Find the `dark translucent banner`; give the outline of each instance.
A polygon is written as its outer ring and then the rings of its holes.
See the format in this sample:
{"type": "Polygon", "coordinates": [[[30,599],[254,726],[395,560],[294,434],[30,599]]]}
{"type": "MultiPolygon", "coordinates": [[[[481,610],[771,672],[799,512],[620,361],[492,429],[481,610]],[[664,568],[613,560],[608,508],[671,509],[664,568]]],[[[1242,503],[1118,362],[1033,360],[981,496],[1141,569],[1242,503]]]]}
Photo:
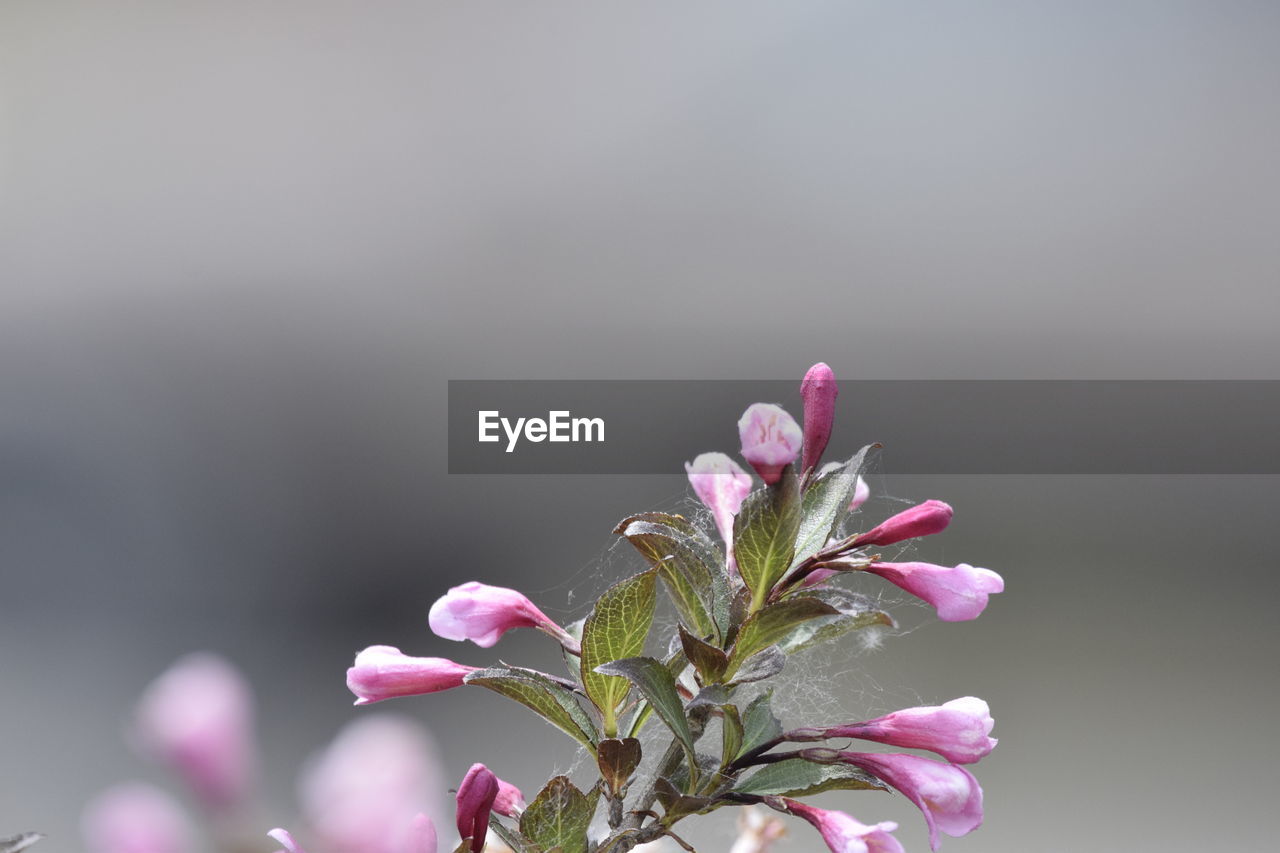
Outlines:
{"type": "MultiPolygon", "coordinates": [[[[882,443],[875,467],[898,474],[1280,474],[1280,381],[841,381],[835,431],[825,459],[846,458],[866,443],[882,443]]],[[[779,403],[801,421],[798,382],[683,380],[570,381],[455,380],[449,382],[449,472],[453,474],[678,474],[697,453],[715,450],[738,454],[737,420],[745,408],[753,402],[779,403]]]]}

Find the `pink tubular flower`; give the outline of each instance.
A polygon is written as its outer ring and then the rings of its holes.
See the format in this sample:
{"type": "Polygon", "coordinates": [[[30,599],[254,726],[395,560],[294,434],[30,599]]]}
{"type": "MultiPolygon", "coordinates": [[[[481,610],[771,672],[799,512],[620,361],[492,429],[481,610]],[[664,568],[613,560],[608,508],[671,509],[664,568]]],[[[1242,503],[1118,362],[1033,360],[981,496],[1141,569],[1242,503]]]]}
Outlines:
{"type": "Polygon", "coordinates": [[[498,796],[500,786],[497,778],[484,764],[476,763],[469,769],[457,791],[457,828],[462,841],[471,840],[471,853],[480,853],[484,848],[492,809],[498,796]]]}
{"type": "Polygon", "coordinates": [[[164,791],[144,783],[126,783],[112,788],[96,797],[86,808],[82,820],[82,830],[88,853],[190,853],[195,849],[193,829],[188,818],[174,798],[164,791]]]}
{"type": "MultiPolygon", "coordinates": [[[[418,817],[423,807],[436,801],[446,788],[432,739],[420,723],[397,714],[375,712],[349,722],[320,754],[310,761],[299,779],[299,798],[303,816],[319,847],[327,853],[421,853],[428,833],[418,817]]],[[[434,839],[434,826],[429,834],[434,839]]]]}
{"type": "Polygon", "coordinates": [[[791,415],[777,405],[757,403],[749,406],[738,422],[742,454],[766,484],[774,484],[780,479],[782,470],[795,461],[800,452],[803,440],[802,432],[791,415]]]}
{"type": "Polygon", "coordinates": [[[527,597],[515,590],[488,585],[473,581],[453,588],[433,604],[429,614],[429,625],[436,636],[457,641],[471,640],[483,648],[493,647],[505,632],[518,628],[530,627],[539,629],[553,636],[570,650],[576,653],[578,646],[576,641],[557,624],[539,610],[527,597]]]}
{"type": "Polygon", "coordinates": [[[498,792],[491,810],[509,818],[518,817],[527,805],[523,794],[518,787],[498,778],[498,792]]]}
{"type": "Polygon", "coordinates": [[[1002,577],[993,571],[964,564],[948,567],[919,562],[897,563],[875,562],[866,567],[865,571],[878,575],[935,607],[939,619],[943,621],[965,621],[977,618],[987,606],[990,594],[1003,593],[1004,585],[1002,577]]]}
{"type": "Polygon", "coordinates": [[[988,736],[994,724],[987,702],[975,697],[964,697],[947,702],[940,706],[928,706],[903,709],[872,720],[816,730],[802,730],[802,733],[815,732],[822,739],[851,737],[901,747],[929,750],[956,764],[971,764],[988,755],[997,744],[997,740],[988,736]]]}
{"type": "Polygon", "coordinates": [[[913,755],[890,753],[866,753],[840,752],[840,759],[862,769],[900,791],[922,811],[929,828],[931,849],[937,850],[940,844],[939,831],[954,837],[962,836],[979,827],[983,820],[983,791],[973,775],[961,767],[913,755]]]}
{"type": "Polygon", "coordinates": [[[812,807],[798,801],[784,798],[783,802],[790,813],[807,821],[818,830],[832,853],[904,853],[904,848],[890,833],[899,827],[896,822],[883,822],[872,825],[865,825],[843,812],[812,807]]]}
{"type": "Polygon", "coordinates": [[[711,511],[717,528],[726,544],[731,548],[733,540],[733,522],[746,496],[750,493],[752,484],[751,477],[735,461],[724,453],[702,453],[685,466],[691,486],[698,497],[711,511]]]}
{"type": "Polygon", "coordinates": [[[952,508],[946,503],[935,500],[929,500],[895,515],[871,530],[858,536],[855,543],[859,546],[881,546],[893,544],[908,539],[938,533],[945,529],[949,524],[953,514],[952,508]]]}
{"type": "Polygon", "coordinates": [[[802,469],[806,471],[816,467],[829,441],[835,414],[835,402],[838,395],[838,389],[834,374],[828,365],[820,362],[809,369],[802,382],[800,391],[803,402],[803,458],[802,469]]]}
{"type": "Polygon", "coordinates": [[[358,697],[354,704],[364,705],[396,697],[433,693],[461,686],[466,675],[478,669],[441,658],[407,656],[395,647],[379,645],[368,647],[357,655],[353,666],[347,670],[347,686],[358,697]]]}
{"type": "Polygon", "coordinates": [[[146,689],[138,705],[135,728],[140,747],[174,769],[206,808],[216,812],[226,811],[248,801],[256,773],[256,750],[253,738],[253,701],[250,687],[236,668],[222,658],[208,653],[197,653],[181,658],[146,689]]]}

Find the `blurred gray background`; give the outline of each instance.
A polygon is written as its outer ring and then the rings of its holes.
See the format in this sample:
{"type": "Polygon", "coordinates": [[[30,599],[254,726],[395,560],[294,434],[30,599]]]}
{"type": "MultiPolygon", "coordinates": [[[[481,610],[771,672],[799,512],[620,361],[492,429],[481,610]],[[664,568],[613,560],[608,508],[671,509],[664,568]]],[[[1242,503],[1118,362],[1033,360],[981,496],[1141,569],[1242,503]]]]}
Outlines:
{"type": "MultiPolygon", "coordinates": [[[[425,626],[428,606],[448,585],[474,578],[520,587],[552,613],[570,619],[609,580],[637,565],[611,549],[611,526],[630,511],[688,506],[674,453],[670,477],[448,477],[444,389],[449,378],[793,379],[825,359],[840,377],[901,378],[1280,378],[1280,6],[1266,2],[0,2],[0,832],[38,828],[52,853],[78,849],[80,804],[110,781],[153,773],[121,737],[138,690],[182,652],[220,650],[246,669],[259,694],[272,826],[291,816],[296,766],[358,711],[350,707],[342,671],[364,645],[380,642],[472,662],[550,660],[540,643],[514,641],[490,651],[435,640],[425,626]]],[[[1268,812],[1277,794],[1275,477],[895,477],[889,448],[876,493],[951,501],[955,525],[917,554],[1003,572],[1009,588],[979,621],[951,626],[907,605],[899,613],[913,630],[871,651],[833,660],[840,692],[825,700],[857,713],[975,693],[991,701],[1002,746],[976,769],[987,793],[987,826],[943,848],[961,851],[1263,851],[1275,847],[1268,812]]],[[[519,708],[466,690],[396,704],[436,730],[451,778],[481,760],[530,790],[565,752],[519,708]]],[[[896,818],[911,850],[926,849],[919,816],[900,797],[832,796],[865,820],[896,818]]],[[[693,835],[707,852],[727,848],[721,825],[693,835]]],[[[816,850],[816,837],[797,825],[788,850],[816,850]]],[[[723,450],[734,451],[736,411],[724,411],[723,450]]]]}

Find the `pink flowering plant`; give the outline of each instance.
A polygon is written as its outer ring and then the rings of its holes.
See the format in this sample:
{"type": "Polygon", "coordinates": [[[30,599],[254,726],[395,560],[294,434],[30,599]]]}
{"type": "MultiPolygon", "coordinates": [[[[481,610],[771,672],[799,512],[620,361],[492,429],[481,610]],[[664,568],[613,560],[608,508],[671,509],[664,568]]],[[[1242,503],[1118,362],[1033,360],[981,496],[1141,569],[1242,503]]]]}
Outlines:
{"type": "MultiPolygon", "coordinates": [[[[895,621],[868,599],[839,585],[842,575],[871,574],[929,603],[944,622],[975,619],[1004,584],[997,573],[982,568],[885,561],[875,549],[942,532],[952,520],[952,507],[932,499],[861,530],[853,514],[869,495],[861,473],[869,447],[842,462],[819,466],[832,430],[838,386],[830,367],[818,363],[802,382],[803,427],[781,406],[760,402],[749,407],[738,422],[742,456],[764,484],[756,487],[749,473],[724,453],[704,453],[685,466],[692,488],[711,513],[712,531],[680,515],[648,511],[623,519],[614,530],[638,551],[649,568],[606,589],[580,624],[559,626],[519,591],[470,582],[451,590],[430,609],[430,626],[439,636],[490,648],[509,630],[538,629],[559,644],[568,667],[565,676],[502,663],[476,667],[374,645],[357,656],[347,680],[359,704],[456,688],[483,688],[520,703],[571,738],[593,761],[595,782],[581,789],[565,776],[555,776],[526,804],[522,794],[477,763],[456,788],[458,850],[479,853],[493,836],[517,853],[621,853],[665,839],[692,851],[676,832],[681,821],[725,808],[765,806],[813,825],[832,852],[901,851],[892,822],[863,823],[845,812],[813,808],[802,799],[824,791],[897,790],[921,810],[935,850],[942,834],[962,836],[982,824],[982,789],[968,768],[995,747],[988,704],[972,696],[859,721],[837,721],[785,731],[771,707],[769,684],[801,650],[895,621]],[[639,735],[653,725],[665,730],[667,745],[648,757],[639,735]],[[934,753],[942,759],[891,751],[858,752],[848,748],[853,741],[934,753]],[[677,620],[673,631],[654,621],[660,597],[669,601],[677,620]]],[[[768,835],[750,849],[764,850],[779,831],[771,821],[768,835]]]]}

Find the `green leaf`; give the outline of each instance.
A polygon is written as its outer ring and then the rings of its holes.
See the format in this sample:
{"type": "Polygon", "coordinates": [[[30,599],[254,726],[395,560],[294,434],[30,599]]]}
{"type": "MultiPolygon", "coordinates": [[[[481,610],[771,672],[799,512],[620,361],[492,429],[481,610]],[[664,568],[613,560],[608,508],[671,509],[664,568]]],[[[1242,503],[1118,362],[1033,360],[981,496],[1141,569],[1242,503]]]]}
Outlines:
{"type": "Polygon", "coordinates": [[[688,633],[683,626],[679,626],[679,634],[683,650],[704,683],[713,683],[719,681],[728,666],[728,658],[724,651],[688,633]]]}
{"type": "Polygon", "coordinates": [[[770,646],[746,659],[735,673],[731,683],[735,685],[765,680],[779,674],[785,667],[788,658],[777,645],[770,646]]]}
{"type": "Polygon", "coordinates": [[[616,736],[616,711],[629,692],[630,684],[626,678],[598,673],[596,668],[609,662],[641,655],[653,618],[656,603],[654,570],[649,570],[622,581],[609,589],[601,596],[583,626],[581,665],[582,683],[587,694],[604,716],[606,736],[616,736]]]}
{"type": "Polygon", "coordinates": [[[724,558],[708,539],[681,516],[658,513],[646,513],[624,519],[614,531],[625,537],[657,569],[681,617],[689,627],[701,636],[719,635],[720,630],[711,614],[718,579],[723,587],[724,558]]]}
{"type": "Polygon", "coordinates": [[[738,708],[731,704],[724,704],[722,708],[722,743],[721,766],[728,766],[741,752],[744,735],[743,722],[738,708]]]}
{"type": "Polygon", "coordinates": [[[465,678],[466,683],[482,686],[516,701],[528,707],[594,752],[598,735],[594,724],[579,703],[573,692],[536,671],[502,665],[498,665],[470,673],[465,678]]]}
{"type": "Polygon", "coordinates": [[[734,554],[741,577],[751,591],[754,604],[758,608],[774,585],[791,564],[801,519],[801,506],[796,479],[789,466],[777,484],[751,493],[744,501],[734,523],[734,554]]]}
{"type": "Polygon", "coordinates": [[[766,607],[752,614],[740,627],[729,657],[729,666],[725,677],[732,676],[747,658],[768,647],[777,643],[801,624],[810,620],[840,614],[837,609],[815,597],[805,597],[784,600],[766,607]]]}
{"type": "Polygon", "coordinates": [[[798,563],[821,550],[836,533],[849,513],[848,507],[855,493],[858,476],[863,467],[866,455],[874,444],[863,448],[838,468],[814,481],[804,493],[802,504],[803,517],[800,523],[794,551],[793,564],[798,563]]]}
{"type": "Polygon", "coordinates": [[[520,819],[520,833],[543,850],[559,848],[565,853],[586,853],[588,845],[587,831],[595,811],[598,798],[598,789],[589,796],[584,794],[564,776],[556,776],[550,780],[523,812],[520,819]]]}
{"type": "Polygon", "coordinates": [[[858,612],[843,612],[838,615],[808,622],[801,625],[778,645],[784,653],[790,654],[837,639],[852,632],[875,626],[893,628],[896,624],[889,614],[879,610],[871,609],[858,612]]]}
{"type": "Polygon", "coordinates": [[[694,754],[694,743],[674,679],[668,669],[660,661],[644,657],[635,657],[611,662],[598,667],[597,671],[608,675],[623,676],[639,689],[658,715],[677,737],[691,759],[694,754]]]}
{"type": "Polygon", "coordinates": [[[743,715],[743,740],[739,756],[776,738],[783,733],[781,723],[771,710],[771,701],[772,691],[766,691],[755,698],[748,706],[743,715]]]}
{"type": "Polygon", "coordinates": [[[822,764],[795,758],[766,765],[744,781],[735,786],[735,792],[760,796],[779,796],[800,797],[832,790],[884,790],[885,786],[873,777],[853,767],[839,764],[822,764]]]}

